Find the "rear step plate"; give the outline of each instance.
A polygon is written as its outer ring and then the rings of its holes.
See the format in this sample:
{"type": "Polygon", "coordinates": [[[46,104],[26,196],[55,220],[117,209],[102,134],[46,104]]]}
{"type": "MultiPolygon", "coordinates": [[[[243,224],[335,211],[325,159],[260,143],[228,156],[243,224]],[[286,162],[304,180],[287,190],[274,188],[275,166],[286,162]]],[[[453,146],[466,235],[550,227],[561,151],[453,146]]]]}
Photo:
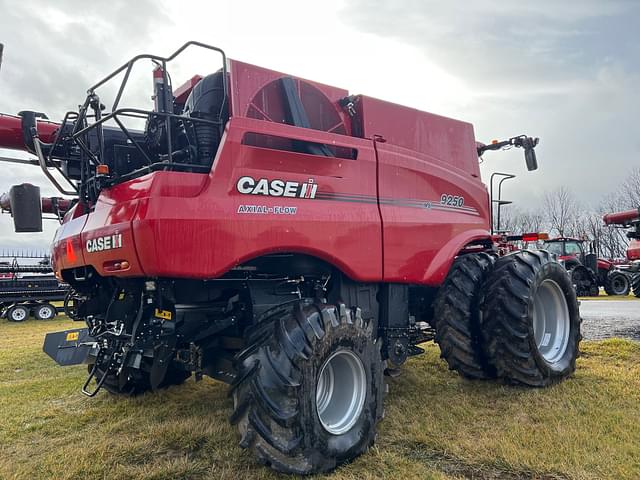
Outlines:
{"type": "Polygon", "coordinates": [[[82,328],[50,333],[46,335],[43,347],[44,352],[61,366],[77,365],[85,362],[93,348],[97,348],[94,338],[90,336],[88,328],[82,328]]]}

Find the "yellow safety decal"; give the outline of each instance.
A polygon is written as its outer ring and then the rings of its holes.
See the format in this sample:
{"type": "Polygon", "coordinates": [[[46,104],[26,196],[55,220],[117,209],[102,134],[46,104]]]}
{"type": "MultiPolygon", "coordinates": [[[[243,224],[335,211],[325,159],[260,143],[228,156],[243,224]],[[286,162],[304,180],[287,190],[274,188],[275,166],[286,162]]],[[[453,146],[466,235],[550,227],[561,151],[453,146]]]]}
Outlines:
{"type": "Polygon", "coordinates": [[[164,319],[165,320],[171,320],[172,318],[172,311],[162,310],[156,308],[155,311],[155,317],[164,319]]]}
{"type": "Polygon", "coordinates": [[[67,333],[66,337],[66,341],[77,341],[79,338],[79,332],[75,331],[77,332],[71,332],[67,333]]]}
{"type": "Polygon", "coordinates": [[[118,297],[118,301],[119,299],[120,301],[125,299],[125,293],[123,292],[121,292],[118,297]]]}

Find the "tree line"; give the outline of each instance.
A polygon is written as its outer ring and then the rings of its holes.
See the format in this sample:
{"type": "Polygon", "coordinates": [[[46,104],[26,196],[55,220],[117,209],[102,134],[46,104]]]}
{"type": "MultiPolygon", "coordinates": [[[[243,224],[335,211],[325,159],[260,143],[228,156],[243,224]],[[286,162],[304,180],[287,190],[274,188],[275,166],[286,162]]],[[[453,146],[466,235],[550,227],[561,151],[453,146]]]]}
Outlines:
{"type": "Polygon", "coordinates": [[[625,256],[628,241],[625,230],[611,226],[605,226],[601,216],[607,213],[638,208],[640,204],[640,167],[635,167],[629,173],[618,191],[609,194],[600,199],[599,203],[590,206],[579,202],[571,188],[564,186],[545,192],[540,206],[534,209],[526,209],[513,205],[503,206],[501,210],[500,230],[516,234],[534,232],[546,232],[551,237],[573,237],[589,240],[600,257],[608,258],[620,258],[625,256]]]}

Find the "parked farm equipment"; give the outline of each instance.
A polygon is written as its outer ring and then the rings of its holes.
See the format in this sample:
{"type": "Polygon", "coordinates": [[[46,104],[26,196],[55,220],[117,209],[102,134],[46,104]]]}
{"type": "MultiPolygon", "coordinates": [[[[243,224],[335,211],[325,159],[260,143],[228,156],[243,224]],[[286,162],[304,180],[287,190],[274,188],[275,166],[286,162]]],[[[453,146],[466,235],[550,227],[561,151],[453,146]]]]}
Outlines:
{"type": "Polygon", "coordinates": [[[22,322],[32,316],[40,320],[46,320],[54,318],[57,314],[57,308],[51,302],[63,301],[69,292],[69,286],[60,282],[55,278],[47,257],[35,256],[28,252],[21,252],[11,251],[7,257],[6,252],[0,251],[0,257],[10,258],[10,261],[0,261],[0,316],[14,322],[22,322]],[[39,263],[18,264],[18,258],[32,262],[36,259],[42,259],[39,263]]]}
{"type": "Polygon", "coordinates": [[[576,289],[578,296],[599,296],[599,287],[603,287],[608,295],[628,295],[630,290],[630,278],[626,272],[620,269],[611,261],[603,258],[599,258],[593,247],[589,249],[585,246],[588,242],[584,239],[563,237],[546,240],[543,247],[548,251],[557,255],[569,272],[576,289]]]}
{"type": "Polygon", "coordinates": [[[628,263],[619,267],[631,276],[631,289],[636,297],[640,297],[640,206],[638,209],[615,213],[606,214],[603,218],[605,224],[618,226],[628,229],[627,235],[630,240],[626,254],[628,263]]]}
{"type": "MultiPolygon", "coordinates": [[[[546,251],[523,251],[497,258],[490,228],[490,200],[480,178],[478,155],[508,146],[523,147],[528,169],[536,169],[535,139],[523,135],[488,145],[476,145],[472,125],[225,58],[223,50],[191,41],[170,56],[139,55],[90,88],[79,111],[67,113],[61,125],[40,121],[35,112],[23,112],[20,117],[0,116],[0,147],[28,150],[63,194],[75,193],[77,201],[66,214],[53,242],[53,268],[73,289],[74,316],[88,327],[48,335],[43,349],[60,364],[89,363],[89,375],[82,391],[92,397],[101,387],[118,396],[139,394],[207,375],[229,383],[234,406],[230,419],[239,429],[242,447],[251,448],[262,462],[284,472],[304,474],[326,471],[361,454],[373,444],[383,412],[384,371],[393,372],[434,335],[450,368],[471,379],[497,378],[526,386],[543,387],[565,379],[574,371],[580,338],[580,320],[575,292],[565,269],[546,251]],[[185,49],[194,45],[221,56],[220,70],[173,88],[167,65],[185,49]],[[154,109],[119,106],[134,63],[153,60],[154,109]],[[106,108],[98,92],[117,77],[121,79],[114,101],[106,108]],[[124,125],[130,117],[146,121],[144,130],[132,130],[124,125]]],[[[25,209],[23,226],[28,228],[33,211],[25,209]]]]}

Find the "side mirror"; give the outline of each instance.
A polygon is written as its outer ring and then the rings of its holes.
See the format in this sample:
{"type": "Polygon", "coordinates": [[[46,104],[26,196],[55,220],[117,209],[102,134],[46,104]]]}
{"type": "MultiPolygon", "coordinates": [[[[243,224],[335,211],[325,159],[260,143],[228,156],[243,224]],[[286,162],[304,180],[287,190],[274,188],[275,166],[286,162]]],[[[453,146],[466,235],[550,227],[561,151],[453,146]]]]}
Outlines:
{"type": "Polygon", "coordinates": [[[524,148],[525,154],[525,158],[527,169],[530,171],[536,170],[538,167],[536,155],[534,149],[539,142],[539,138],[537,138],[522,136],[520,139],[520,147],[524,148]]]}
{"type": "Polygon", "coordinates": [[[16,233],[29,232],[42,232],[42,206],[39,187],[29,184],[13,185],[9,192],[10,206],[11,214],[13,218],[16,233]]]}
{"type": "Polygon", "coordinates": [[[538,167],[537,160],[534,148],[532,147],[528,147],[530,148],[525,148],[525,158],[526,164],[528,171],[532,171],[537,169],[538,167]]]}

